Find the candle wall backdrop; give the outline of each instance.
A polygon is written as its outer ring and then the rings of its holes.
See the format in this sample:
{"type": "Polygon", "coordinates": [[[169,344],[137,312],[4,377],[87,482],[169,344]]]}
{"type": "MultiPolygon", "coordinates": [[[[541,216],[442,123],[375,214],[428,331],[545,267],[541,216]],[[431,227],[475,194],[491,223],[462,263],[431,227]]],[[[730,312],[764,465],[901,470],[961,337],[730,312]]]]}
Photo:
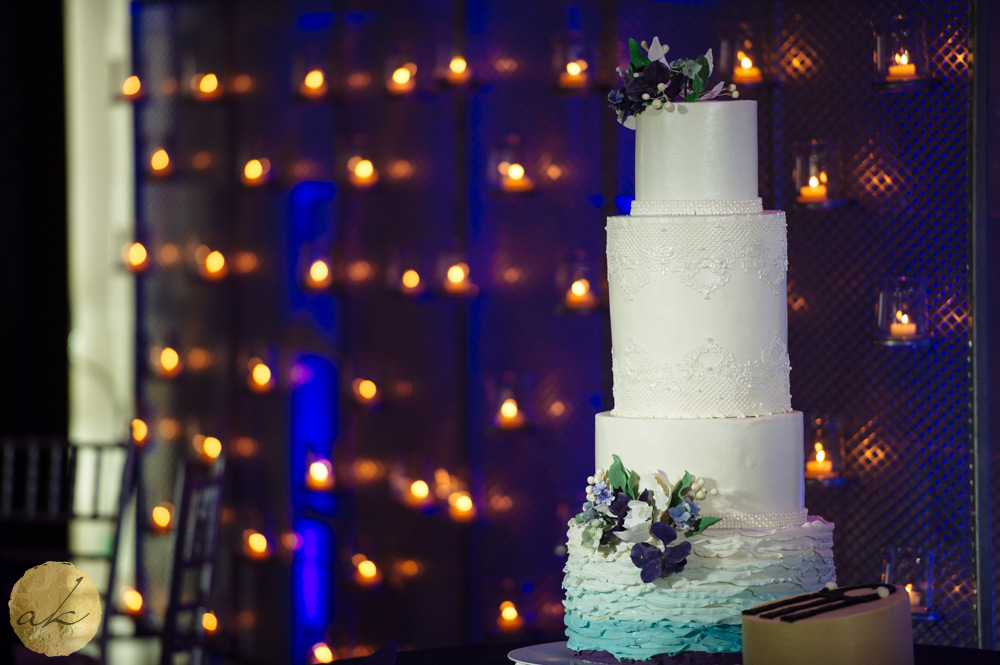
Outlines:
{"type": "MultiPolygon", "coordinates": [[[[603,303],[604,217],[627,209],[633,191],[633,134],[617,125],[605,99],[629,37],[660,37],[676,54],[699,53],[749,24],[762,81],[741,89],[759,104],[760,188],[766,207],[787,210],[789,233],[789,319],[793,406],[838,421],[841,483],[809,485],[807,506],[836,523],[836,564],[843,583],[878,579],[882,547],[934,546],[939,619],[915,626],[919,641],[970,646],[976,637],[973,523],[971,519],[967,276],[969,49],[967,2],[829,5],[804,1],[688,3],[645,2],[475,3],[439,1],[418,3],[305,2],[273,3],[136,2],[133,65],[144,94],[135,97],[137,181],[136,237],[150,257],[137,273],[139,316],[137,404],[153,436],[144,451],[145,502],[154,507],[172,496],[178,459],[209,454],[216,439],[227,464],[220,565],[216,573],[213,645],[240,654],[299,662],[362,654],[393,638],[406,647],[502,639],[559,639],[562,624],[560,583],[566,519],[576,512],[593,462],[593,413],[610,407],[610,338],[603,303]],[[894,10],[925,17],[933,88],[889,92],[872,85],[873,22],[894,10]],[[903,273],[927,277],[933,346],[874,346],[879,280],[903,273]],[[830,208],[798,206],[792,144],[814,138],[840,141],[842,206],[830,208]]],[[[167,563],[169,534],[142,549],[147,570],[167,563]]],[[[163,612],[165,591],[154,575],[147,600],[152,615],[163,612]]]]}

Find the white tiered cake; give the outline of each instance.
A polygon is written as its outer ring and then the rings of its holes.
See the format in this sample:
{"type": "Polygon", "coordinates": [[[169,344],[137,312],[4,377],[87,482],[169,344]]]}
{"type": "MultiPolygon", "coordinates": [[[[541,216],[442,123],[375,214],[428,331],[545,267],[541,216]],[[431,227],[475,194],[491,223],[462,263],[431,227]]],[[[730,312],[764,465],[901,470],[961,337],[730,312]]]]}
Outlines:
{"type": "Polygon", "coordinates": [[[737,652],[741,646],[741,611],[765,601],[817,590],[833,580],[832,524],[807,514],[803,501],[803,415],[790,407],[786,309],[787,244],[784,212],[763,210],[757,194],[756,102],[750,101],[695,101],[645,109],[636,115],[636,197],[630,215],[608,218],[608,272],[613,346],[614,410],[596,415],[596,474],[590,478],[583,512],[570,522],[564,583],[567,647],[593,659],[643,660],[685,652],[737,652]]]}

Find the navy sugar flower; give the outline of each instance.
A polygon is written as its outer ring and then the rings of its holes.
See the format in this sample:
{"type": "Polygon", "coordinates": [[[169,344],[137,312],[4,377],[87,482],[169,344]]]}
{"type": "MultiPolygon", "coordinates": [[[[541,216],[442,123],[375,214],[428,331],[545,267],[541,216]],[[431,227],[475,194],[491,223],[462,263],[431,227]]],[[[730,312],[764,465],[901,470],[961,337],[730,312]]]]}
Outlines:
{"type": "Polygon", "coordinates": [[[633,546],[630,557],[634,565],[641,569],[640,577],[644,583],[651,583],[659,578],[683,571],[686,564],[686,558],[691,554],[691,543],[686,541],[674,546],[668,545],[678,537],[675,528],[661,522],[655,522],[651,528],[651,533],[664,543],[665,549],[661,550],[656,546],[650,543],[638,543],[633,546]]]}

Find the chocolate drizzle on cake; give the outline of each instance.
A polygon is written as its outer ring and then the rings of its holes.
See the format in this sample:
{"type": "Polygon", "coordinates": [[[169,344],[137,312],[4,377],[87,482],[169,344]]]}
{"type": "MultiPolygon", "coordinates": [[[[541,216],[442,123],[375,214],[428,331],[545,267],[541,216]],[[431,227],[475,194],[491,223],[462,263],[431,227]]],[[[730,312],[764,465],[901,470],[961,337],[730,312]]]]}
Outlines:
{"type": "Polygon", "coordinates": [[[897,592],[897,587],[890,585],[857,585],[832,589],[825,588],[815,593],[801,595],[765,604],[743,611],[743,615],[758,616],[763,619],[779,619],[785,622],[793,622],[852,606],[876,601],[885,596],[880,596],[878,590],[883,587],[890,594],[897,592]],[[872,593],[848,595],[849,591],[868,590],[872,593]]]}

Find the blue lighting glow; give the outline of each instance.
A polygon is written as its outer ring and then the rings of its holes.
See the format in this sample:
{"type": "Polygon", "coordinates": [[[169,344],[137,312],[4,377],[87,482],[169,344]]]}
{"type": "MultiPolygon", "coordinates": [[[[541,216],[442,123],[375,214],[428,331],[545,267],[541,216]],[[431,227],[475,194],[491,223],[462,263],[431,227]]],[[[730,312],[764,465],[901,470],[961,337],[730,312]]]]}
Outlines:
{"type": "Polygon", "coordinates": [[[335,14],[332,12],[305,12],[298,15],[296,21],[296,27],[299,31],[306,32],[312,32],[324,30],[333,26],[335,22],[335,14]]]}

